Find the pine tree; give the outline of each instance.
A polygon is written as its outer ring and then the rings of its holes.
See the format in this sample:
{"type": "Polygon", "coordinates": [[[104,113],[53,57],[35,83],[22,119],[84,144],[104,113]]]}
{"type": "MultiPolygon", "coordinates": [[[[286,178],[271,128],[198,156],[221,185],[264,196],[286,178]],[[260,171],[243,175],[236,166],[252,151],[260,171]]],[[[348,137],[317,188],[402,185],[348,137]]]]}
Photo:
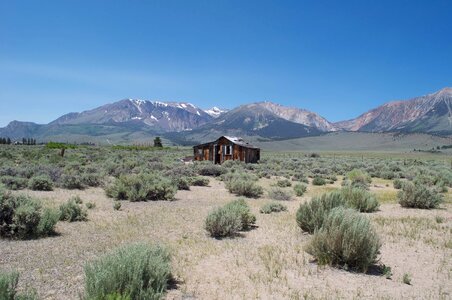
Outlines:
{"type": "Polygon", "coordinates": [[[160,137],[156,137],[154,140],[154,147],[163,147],[162,142],[160,137]]]}
{"type": "Polygon", "coordinates": [[[8,136],[6,144],[7,143],[9,146],[11,144],[11,140],[8,136]]]}

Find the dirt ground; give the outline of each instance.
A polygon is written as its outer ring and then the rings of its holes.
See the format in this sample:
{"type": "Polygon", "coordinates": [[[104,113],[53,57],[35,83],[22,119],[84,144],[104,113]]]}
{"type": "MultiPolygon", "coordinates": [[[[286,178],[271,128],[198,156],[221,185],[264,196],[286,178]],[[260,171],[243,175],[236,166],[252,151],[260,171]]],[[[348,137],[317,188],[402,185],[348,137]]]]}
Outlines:
{"type": "MultiPolygon", "coordinates": [[[[396,204],[396,192],[389,181],[380,180],[374,183],[371,189],[383,203],[379,212],[368,214],[381,237],[383,244],[379,261],[391,268],[393,274],[391,280],[379,275],[354,273],[329,267],[319,267],[303,249],[311,237],[301,232],[295,222],[295,213],[301,202],[309,200],[312,196],[340,186],[340,182],[324,187],[309,186],[306,195],[285,202],[289,211],[267,215],[259,214],[259,208],[270,200],[265,197],[247,200],[257,218],[257,227],[235,238],[218,240],[208,236],[203,227],[205,218],[210,210],[235,198],[225,188],[222,182],[210,178],[210,187],[192,187],[190,191],[178,191],[175,201],[138,202],[134,203],[123,201],[120,212],[113,209],[113,201],[105,196],[103,189],[97,188],[80,191],[57,190],[50,192],[25,192],[31,195],[43,199],[50,205],[56,206],[73,195],[79,195],[85,202],[94,202],[97,206],[89,211],[89,222],[59,222],[56,229],[59,236],[28,241],[0,240],[0,269],[20,271],[20,288],[35,288],[42,299],[78,299],[83,291],[83,267],[85,263],[120,245],[140,241],[161,243],[169,247],[172,254],[172,266],[177,285],[167,293],[166,299],[407,299],[452,299],[452,205],[450,199],[440,209],[432,210],[405,209],[396,204]],[[405,273],[411,277],[411,286],[402,282],[405,273]]],[[[261,179],[260,184],[267,190],[275,180],[261,179]]]]}

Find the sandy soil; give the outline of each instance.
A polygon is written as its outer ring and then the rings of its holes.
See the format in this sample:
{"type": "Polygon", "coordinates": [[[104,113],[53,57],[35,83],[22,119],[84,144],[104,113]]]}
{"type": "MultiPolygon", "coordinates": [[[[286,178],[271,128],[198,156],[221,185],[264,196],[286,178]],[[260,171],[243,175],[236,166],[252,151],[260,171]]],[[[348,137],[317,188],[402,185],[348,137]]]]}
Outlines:
{"type": "MultiPolygon", "coordinates": [[[[172,253],[173,272],[178,282],[177,287],[168,292],[167,299],[389,299],[452,299],[452,217],[450,201],[437,210],[404,209],[395,203],[395,191],[383,181],[370,189],[377,194],[384,194],[381,211],[369,215],[383,240],[380,261],[393,269],[392,279],[387,279],[383,276],[353,273],[329,267],[318,267],[302,249],[311,237],[301,232],[295,221],[295,213],[300,203],[309,200],[312,196],[341,185],[337,182],[334,186],[322,187],[309,186],[307,194],[286,202],[288,212],[267,215],[259,214],[259,208],[270,199],[265,198],[247,200],[257,217],[257,227],[233,239],[216,240],[208,236],[203,228],[205,218],[210,210],[235,198],[227,192],[222,182],[211,179],[210,187],[192,187],[190,191],[178,191],[176,201],[168,202],[163,201],[140,203],[123,202],[121,211],[113,210],[112,203],[99,188],[80,191],[57,190],[50,192],[25,192],[45,200],[50,205],[57,205],[73,195],[79,195],[85,202],[95,202],[97,207],[89,211],[89,222],[59,222],[57,226],[58,236],[54,237],[25,241],[0,240],[0,268],[8,270],[15,269],[20,272],[20,288],[33,287],[43,299],[78,299],[83,290],[83,267],[86,261],[93,259],[119,245],[139,241],[159,242],[168,246],[172,253]],[[401,279],[406,272],[411,278],[411,285],[404,284],[401,279]]],[[[260,184],[267,190],[275,179],[261,179],[260,184]]]]}

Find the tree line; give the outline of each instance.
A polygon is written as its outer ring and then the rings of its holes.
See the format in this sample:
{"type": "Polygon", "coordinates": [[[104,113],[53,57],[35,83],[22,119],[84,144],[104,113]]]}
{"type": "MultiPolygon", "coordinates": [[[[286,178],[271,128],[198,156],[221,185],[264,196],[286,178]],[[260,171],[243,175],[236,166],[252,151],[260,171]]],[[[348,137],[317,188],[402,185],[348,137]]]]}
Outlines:
{"type": "MultiPolygon", "coordinates": [[[[22,138],[22,143],[20,144],[27,145],[36,145],[36,139],[30,138],[22,138]]],[[[8,145],[13,143],[13,142],[9,137],[0,137],[0,144],[6,144],[8,145]]],[[[19,142],[14,142],[14,143],[18,143],[19,142]]]]}

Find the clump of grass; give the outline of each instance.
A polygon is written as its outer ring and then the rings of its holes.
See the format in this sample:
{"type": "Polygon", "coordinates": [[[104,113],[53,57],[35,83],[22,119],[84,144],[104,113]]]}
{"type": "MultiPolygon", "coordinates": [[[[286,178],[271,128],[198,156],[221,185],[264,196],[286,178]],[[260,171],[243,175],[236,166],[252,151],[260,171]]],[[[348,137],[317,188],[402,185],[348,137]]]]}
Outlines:
{"type": "Polygon", "coordinates": [[[166,291],[171,278],[170,259],[169,253],[165,248],[158,246],[151,246],[144,244],[131,244],[120,248],[96,260],[85,265],[85,299],[161,299],[166,291]]]}
{"type": "Polygon", "coordinates": [[[227,172],[227,171],[224,167],[208,162],[201,162],[196,164],[196,166],[198,170],[198,174],[200,175],[217,177],[227,172]]]}
{"type": "Polygon", "coordinates": [[[393,187],[396,189],[401,189],[403,185],[404,182],[402,180],[398,179],[394,179],[393,183],[393,187]]]}
{"type": "Polygon", "coordinates": [[[19,177],[6,175],[7,176],[4,176],[0,177],[0,183],[1,183],[6,187],[11,190],[20,190],[26,188],[28,184],[28,179],[19,177]]]}
{"type": "Polygon", "coordinates": [[[29,189],[39,191],[52,191],[53,189],[53,183],[49,176],[41,175],[40,176],[36,176],[31,178],[28,183],[28,185],[29,189]]]}
{"type": "Polygon", "coordinates": [[[58,213],[51,209],[47,208],[43,208],[41,203],[39,200],[23,195],[13,195],[5,190],[0,189],[0,237],[24,239],[51,235],[54,234],[54,229],[59,217],[58,213]]]}
{"type": "Polygon", "coordinates": [[[94,209],[96,206],[97,205],[93,202],[87,202],[85,205],[87,209],[94,209]]]}
{"type": "Polygon", "coordinates": [[[256,217],[252,214],[250,208],[246,202],[244,198],[239,198],[237,199],[232,201],[223,206],[227,209],[234,211],[239,215],[240,215],[241,221],[241,226],[240,230],[247,230],[253,226],[256,221],[256,217]]]}
{"type": "Polygon", "coordinates": [[[384,265],[382,265],[381,270],[382,275],[385,276],[386,279],[391,279],[392,276],[392,274],[393,276],[391,267],[384,265]]]}
{"type": "Polygon", "coordinates": [[[355,209],[361,212],[372,212],[377,211],[380,205],[375,195],[367,191],[360,188],[346,187],[342,187],[341,192],[342,196],[346,202],[347,206],[355,209]]]}
{"type": "Polygon", "coordinates": [[[190,190],[190,186],[189,179],[186,177],[173,177],[172,180],[177,187],[178,190],[190,190]]]}
{"type": "Polygon", "coordinates": [[[66,189],[84,189],[85,187],[82,181],[82,180],[81,176],[74,174],[63,174],[61,178],[61,186],[66,189]]]}
{"type": "Polygon", "coordinates": [[[324,178],[317,176],[315,177],[314,178],[312,182],[312,184],[317,186],[321,186],[326,184],[326,180],[324,178]]]}
{"type": "Polygon", "coordinates": [[[286,191],[280,188],[273,188],[268,191],[268,197],[271,199],[276,200],[287,201],[291,200],[292,196],[292,194],[290,191],[286,191]]]}
{"type": "Polygon", "coordinates": [[[254,176],[244,173],[235,173],[230,175],[225,178],[225,186],[230,192],[239,196],[243,196],[251,198],[256,198],[260,197],[263,193],[263,188],[255,183],[256,179],[254,176]]]}
{"type": "Polygon", "coordinates": [[[294,189],[295,195],[300,197],[305,193],[307,189],[307,185],[303,183],[298,183],[294,185],[294,189]]]}
{"type": "Polygon", "coordinates": [[[114,200],[113,205],[114,210],[120,210],[121,208],[121,202],[119,201],[115,201],[114,200]]]}
{"type": "Polygon", "coordinates": [[[128,200],[132,202],[138,201],[159,200],[173,200],[177,190],[175,183],[171,179],[155,174],[150,174],[143,173],[139,174],[125,175],[118,178],[106,191],[107,195],[118,200],[128,200]]]}
{"type": "Polygon", "coordinates": [[[293,184],[287,179],[281,179],[277,181],[276,185],[279,187],[289,187],[293,184]]]}
{"type": "Polygon", "coordinates": [[[207,178],[201,177],[199,176],[189,177],[189,184],[192,186],[208,186],[210,182],[211,181],[207,178]]]}
{"type": "Polygon", "coordinates": [[[60,212],[59,220],[63,221],[67,221],[71,222],[80,221],[86,221],[87,219],[87,213],[86,209],[81,206],[81,199],[77,196],[75,196],[71,198],[66,202],[61,204],[59,208],[60,212]]]}
{"type": "Polygon", "coordinates": [[[398,202],[402,207],[413,208],[429,209],[436,208],[442,203],[443,199],[442,195],[437,193],[434,189],[431,189],[425,186],[420,184],[416,185],[410,182],[406,182],[403,186],[401,191],[397,193],[398,202]]]}
{"type": "Polygon", "coordinates": [[[369,266],[377,262],[377,258],[381,245],[380,240],[375,230],[372,226],[368,218],[360,214],[354,210],[341,207],[336,207],[329,212],[322,225],[314,234],[312,239],[306,248],[307,252],[314,256],[320,265],[327,264],[357,271],[366,272],[369,266]]]}
{"type": "Polygon", "coordinates": [[[313,232],[321,227],[330,210],[336,207],[345,205],[345,201],[342,196],[340,191],[332,191],[334,192],[322,194],[320,197],[315,197],[309,202],[302,203],[297,211],[296,215],[296,219],[297,223],[302,230],[312,234],[313,232]]]}
{"type": "Polygon", "coordinates": [[[445,218],[441,216],[437,215],[436,217],[435,215],[435,219],[436,223],[440,224],[444,222],[445,220],[445,218]]]}
{"type": "Polygon", "coordinates": [[[210,212],[207,217],[205,223],[205,229],[209,232],[211,236],[216,238],[232,236],[236,235],[241,230],[249,229],[255,222],[256,218],[250,211],[249,207],[243,199],[238,199],[227,204],[210,212]]]}
{"type": "Polygon", "coordinates": [[[404,273],[402,280],[404,284],[411,285],[411,277],[408,273],[404,273]]]}
{"type": "Polygon", "coordinates": [[[0,272],[0,299],[5,300],[33,300],[38,299],[34,291],[26,291],[21,293],[17,291],[18,282],[19,280],[19,273],[14,271],[15,272],[0,272]]]}
{"type": "Polygon", "coordinates": [[[346,174],[346,178],[349,180],[352,187],[356,187],[366,189],[368,189],[370,184],[372,180],[370,175],[364,171],[360,169],[353,169],[353,170],[349,172],[346,174]]]}
{"type": "Polygon", "coordinates": [[[287,211],[287,206],[284,205],[278,202],[271,202],[264,205],[260,208],[260,213],[267,214],[273,213],[274,212],[278,212],[287,211]]]}

